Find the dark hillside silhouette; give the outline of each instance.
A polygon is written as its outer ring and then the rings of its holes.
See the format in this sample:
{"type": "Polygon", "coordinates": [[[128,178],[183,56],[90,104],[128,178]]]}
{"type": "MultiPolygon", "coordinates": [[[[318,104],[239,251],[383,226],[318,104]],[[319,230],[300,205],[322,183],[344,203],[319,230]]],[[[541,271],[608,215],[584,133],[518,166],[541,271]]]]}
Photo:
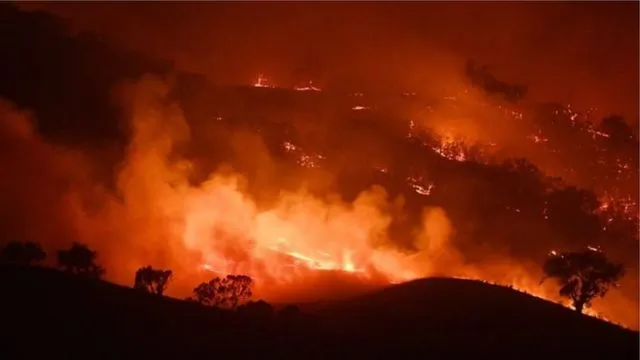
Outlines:
{"type": "Polygon", "coordinates": [[[71,276],[49,269],[6,266],[0,268],[0,279],[4,295],[0,299],[0,314],[6,335],[0,338],[0,347],[7,358],[24,357],[31,358],[65,354],[69,359],[102,358],[197,358],[215,353],[217,358],[253,358],[268,355],[273,357],[324,359],[358,356],[366,358],[450,358],[454,356],[493,356],[497,358],[563,358],[563,353],[582,359],[636,359],[638,355],[638,334],[507,288],[466,280],[444,279],[426,279],[399,285],[349,301],[333,303],[306,315],[308,319],[292,308],[273,312],[267,303],[248,303],[235,312],[169,298],[148,296],[133,289],[71,276]],[[51,346],[24,347],[17,344],[26,337],[35,342],[45,342],[51,346]]]}
{"type": "Polygon", "coordinates": [[[351,334],[364,344],[369,344],[372,352],[398,351],[398,357],[411,357],[415,347],[438,354],[447,354],[446,347],[454,347],[452,354],[458,351],[470,356],[491,352],[502,358],[522,357],[527,358],[559,358],[562,351],[578,357],[607,359],[613,352],[624,358],[637,356],[637,334],[600,321],[577,314],[568,309],[507,288],[475,281],[441,278],[433,278],[414,281],[320,309],[321,317],[343,336],[351,334]],[[392,345],[385,341],[389,337],[396,339],[392,345]]]}
{"type": "MultiPolygon", "coordinates": [[[[596,122],[566,104],[521,102],[528,88],[499,80],[488,67],[460,64],[452,78],[467,77],[459,90],[481,90],[482,105],[490,109],[488,116],[470,114],[468,121],[477,127],[502,130],[471,143],[442,134],[440,109],[468,107],[464,96],[435,95],[430,98],[389,88],[372,72],[369,79],[353,80],[353,89],[325,86],[321,92],[296,91],[291,87],[264,88],[252,86],[249,77],[238,80],[239,86],[214,86],[205,75],[180,73],[170,64],[123,50],[92,33],[73,34],[65,21],[44,12],[25,12],[8,3],[0,3],[0,98],[35,114],[37,140],[83,154],[94,169],[78,183],[38,178],[40,168],[24,172],[21,155],[32,150],[28,142],[6,142],[12,162],[0,168],[10,181],[1,183],[9,201],[0,201],[0,223],[11,230],[10,239],[33,239],[12,233],[36,233],[47,250],[63,239],[82,239],[103,251],[107,259],[81,243],[51,255],[62,271],[29,266],[45,257],[36,247],[12,243],[0,252],[0,358],[135,359],[247,358],[284,359],[486,359],[638,359],[638,334],[511,289],[474,281],[441,278],[412,281],[346,301],[276,306],[252,297],[253,278],[243,275],[221,276],[196,286],[192,302],[164,296],[172,271],[142,267],[133,279],[131,264],[160,263],[190,271],[207,264],[177,258],[181,246],[193,253],[215,251],[213,259],[243,261],[257,281],[272,262],[253,257],[253,249],[218,244],[217,235],[196,230],[189,247],[177,232],[163,230],[164,199],[173,204],[173,195],[153,202],[164,191],[143,191],[157,179],[169,193],[177,192],[167,223],[186,226],[203,183],[224,163],[243,176],[242,200],[261,215],[248,217],[232,232],[263,234],[262,217],[283,192],[304,189],[318,198],[337,195],[347,203],[372,186],[383,186],[391,206],[381,209],[390,229],[382,245],[409,255],[425,245],[414,241],[416,229],[423,225],[423,209],[435,207],[444,211],[453,228],[445,243],[461,253],[461,262],[481,271],[505,260],[522,267],[542,263],[550,250],[601,245],[628,269],[619,304],[606,307],[626,322],[638,300],[633,283],[638,273],[638,176],[638,137],[619,115],[596,122]],[[145,74],[155,74],[172,89],[159,100],[161,113],[165,105],[176,105],[188,124],[189,141],[169,146],[171,153],[149,162],[140,175],[119,176],[130,130],[121,105],[112,98],[123,83],[135,83],[145,74]],[[175,160],[189,172],[189,188],[170,180],[154,165],[175,160]],[[133,289],[101,281],[105,271],[122,274],[133,289]],[[116,181],[126,188],[102,194],[100,184],[116,181]],[[159,235],[154,241],[143,242],[148,229],[159,235]],[[123,266],[105,270],[99,263],[123,266]],[[502,119],[493,112],[512,114],[502,119]]],[[[605,274],[580,274],[584,268],[553,262],[546,272],[564,282],[563,294],[575,300],[578,310],[620,276],[617,267],[605,266],[605,274]]],[[[349,239],[329,235],[323,239],[344,253],[349,239]]],[[[230,206],[211,219],[216,225],[227,215],[235,217],[236,207],[230,206]]],[[[223,53],[213,54],[222,68],[236,59],[223,53]]],[[[402,55],[386,52],[374,60],[384,63],[402,55]]],[[[234,32],[210,36],[236,38],[234,32]]],[[[334,230],[352,232],[347,223],[334,230]]],[[[176,274],[176,283],[189,277],[176,274]]],[[[212,207],[225,203],[211,200],[212,207]]]]}

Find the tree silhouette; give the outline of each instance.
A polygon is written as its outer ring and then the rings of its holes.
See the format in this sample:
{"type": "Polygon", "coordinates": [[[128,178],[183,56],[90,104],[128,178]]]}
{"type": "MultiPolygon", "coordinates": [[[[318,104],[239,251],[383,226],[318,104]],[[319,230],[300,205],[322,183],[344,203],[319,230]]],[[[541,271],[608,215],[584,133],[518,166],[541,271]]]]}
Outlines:
{"type": "Polygon", "coordinates": [[[89,249],[86,245],[74,242],[71,248],[67,250],[60,250],[57,254],[58,265],[66,272],[91,278],[99,278],[103,276],[105,272],[105,269],[96,263],[97,252],[89,249]]]}
{"type": "Polygon", "coordinates": [[[150,293],[159,295],[163,295],[164,292],[172,275],[172,271],[170,270],[154,269],[150,266],[139,268],[135,275],[135,279],[134,288],[150,293]]]}
{"type": "Polygon", "coordinates": [[[5,245],[0,252],[0,262],[5,263],[9,263],[23,265],[32,265],[30,264],[43,261],[46,257],[46,253],[44,252],[39,244],[32,242],[20,242],[14,241],[5,245]]]}
{"type": "Polygon", "coordinates": [[[602,252],[596,249],[590,247],[586,250],[581,252],[568,252],[560,253],[552,252],[543,265],[543,270],[545,274],[543,281],[547,278],[555,278],[561,286],[560,291],[560,295],[571,299],[574,309],[581,313],[585,306],[590,306],[591,300],[597,296],[603,297],[607,292],[611,285],[616,285],[617,281],[624,275],[624,267],[620,264],[615,264],[609,261],[602,252]]]}
{"type": "Polygon", "coordinates": [[[240,302],[247,300],[252,296],[252,292],[251,288],[253,284],[253,280],[248,276],[242,275],[228,275],[223,278],[216,277],[208,282],[200,284],[193,290],[194,296],[192,299],[201,304],[213,306],[230,308],[235,309],[240,302]]]}

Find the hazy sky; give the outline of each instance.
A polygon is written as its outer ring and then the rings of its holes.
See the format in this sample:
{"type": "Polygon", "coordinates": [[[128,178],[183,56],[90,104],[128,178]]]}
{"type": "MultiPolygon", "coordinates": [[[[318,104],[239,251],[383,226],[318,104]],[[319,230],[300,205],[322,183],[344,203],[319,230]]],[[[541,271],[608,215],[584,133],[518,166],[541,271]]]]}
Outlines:
{"type": "Polygon", "coordinates": [[[506,80],[530,85],[530,100],[557,100],[624,114],[629,118],[637,118],[638,109],[638,3],[531,3],[527,2],[501,3],[312,3],[308,2],[262,3],[63,3],[25,4],[24,7],[40,7],[70,19],[77,28],[99,31],[114,42],[143,52],[173,60],[182,69],[207,74],[213,81],[230,83],[249,82],[262,71],[281,83],[288,83],[310,75],[324,81],[351,77],[373,79],[380,83],[408,86],[421,90],[445,89],[460,72],[463,62],[472,57],[491,66],[494,72],[506,80]]]}

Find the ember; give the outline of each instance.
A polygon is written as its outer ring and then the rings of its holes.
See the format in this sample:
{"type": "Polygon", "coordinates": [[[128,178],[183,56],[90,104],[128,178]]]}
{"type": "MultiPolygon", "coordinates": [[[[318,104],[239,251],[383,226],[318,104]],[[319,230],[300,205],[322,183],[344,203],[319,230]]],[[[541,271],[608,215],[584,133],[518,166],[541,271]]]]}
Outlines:
{"type": "Polygon", "coordinates": [[[265,88],[271,88],[276,87],[270,84],[269,84],[268,80],[263,74],[259,74],[256,81],[255,81],[253,85],[254,87],[265,88]]]}
{"type": "MultiPolygon", "coordinates": [[[[638,178],[638,138],[634,123],[637,107],[635,78],[618,66],[628,60],[637,71],[636,39],[625,52],[610,38],[603,47],[587,47],[607,36],[591,25],[606,24],[581,15],[557,19],[589,22],[587,31],[567,23],[548,34],[530,32],[547,29],[522,17],[508,17],[508,24],[523,24],[524,41],[496,18],[477,28],[466,24],[479,17],[472,10],[465,21],[451,22],[440,12],[419,12],[412,21],[394,23],[411,33],[402,38],[391,28],[373,31],[353,24],[366,19],[368,11],[344,15],[344,24],[332,18],[330,26],[314,14],[278,17],[274,11],[224,20],[233,10],[214,12],[222,17],[209,29],[205,13],[190,16],[185,26],[158,26],[164,36],[137,31],[144,22],[114,28],[108,42],[66,32],[67,25],[24,26],[43,32],[21,42],[6,35],[7,64],[0,91],[13,105],[0,101],[0,159],[3,225],[8,237],[33,240],[55,250],[72,241],[84,241],[102,255],[108,280],[127,285],[140,265],[171,269],[177,275],[169,295],[182,297],[205,275],[245,274],[255,279],[256,294],[267,299],[339,292],[330,285],[327,290],[301,290],[300,284],[317,276],[334,276],[371,287],[434,275],[467,277],[507,286],[558,302],[558,287],[540,283],[544,255],[562,257],[569,246],[588,249],[618,260],[629,269],[621,287],[593,303],[594,311],[636,327],[639,211],[638,178]],[[113,40],[126,41],[124,49],[145,49],[139,58],[106,46],[113,40]],[[578,40],[567,50],[565,31],[578,40]],[[467,37],[495,28],[495,36],[467,37]],[[472,55],[485,65],[468,60],[472,55]]],[[[131,17],[95,26],[106,29],[131,17]]],[[[617,27],[601,26],[612,33],[623,34],[617,27]]],[[[383,27],[386,16],[370,22],[383,27]]],[[[21,14],[17,23],[32,15],[21,14]]]]}

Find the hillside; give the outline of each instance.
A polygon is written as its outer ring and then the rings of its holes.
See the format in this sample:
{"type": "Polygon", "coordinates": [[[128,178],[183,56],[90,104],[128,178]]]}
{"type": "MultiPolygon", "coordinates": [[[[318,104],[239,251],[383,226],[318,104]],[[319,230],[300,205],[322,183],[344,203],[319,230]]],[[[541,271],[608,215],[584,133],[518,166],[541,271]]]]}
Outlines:
{"type": "MultiPolygon", "coordinates": [[[[208,277],[243,274],[257,281],[255,294],[271,299],[347,299],[357,291],[351,273],[368,285],[419,279],[429,274],[459,274],[504,285],[537,284],[551,254],[593,249],[627,270],[617,289],[592,309],[613,322],[639,329],[639,152],[637,119],[605,89],[637,90],[636,76],[610,64],[610,71],[578,81],[553,66],[554,57],[482,55],[469,46],[453,50],[454,58],[431,61],[430,44],[407,33],[393,42],[411,44],[409,53],[395,52],[395,46],[372,45],[373,53],[357,51],[357,44],[370,36],[368,29],[341,56],[323,48],[344,37],[304,36],[297,26],[286,32],[304,38],[304,46],[288,43],[267,59],[277,37],[273,29],[299,18],[298,14],[268,26],[258,26],[257,18],[276,19],[267,12],[245,9],[240,17],[223,16],[240,29],[208,31],[189,15],[188,27],[198,34],[175,37],[184,47],[174,54],[128,45],[98,28],[85,28],[52,10],[32,11],[21,4],[0,3],[0,49],[11,49],[0,60],[0,222],[3,231],[0,248],[10,241],[40,243],[50,262],[57,252],[77,241],[92,248],[113,283],[81,280],[47,268],[0,267],[0,320],[4,327],[0,342],[0,358],[332,358],[457,358],[461,357],[638,359],[638,334],[513,290],[480,282],[443,278],[416,280],[343,301],[299,305],[303,313],[275,312],[264,301],[239,313],[204,307],[182,300],[150,296],[127,288],[140,265],[174,271],[169,293],[183,293],[208,277]],[[330,56],[338,63],[313,66],[303,59],[287,63],[285,55],[308,52],[309,60],[330,56]],[[270,38],[243,40],[242,33],[252,26],[270,38]],[[194,66],[183,56],[192,48],[203,49],[194,66]],[[541,83],[527,78],[540,61],[540,70],[541,83]],[[347,70],[346,60],[354,55],[359,69],[347,70]],[[585,91],[589,96],[581,102],[569,94],[585,91]],[[233,48],[221,51],[219,40],[233,48]],[[509,67],[521,68],[523,79],[509,67]]],[[[574,37],[542,52],[543,38],[534,37],[535,54],[581,55],[564,65],[591,73],[610,61],[630,59],[637,51],[610,52],[601,46],[584,53],[571,50],[574,37]]],[[[182,11],[176,8],[164,20],[136,21],[127,38],[153,33],[154,24],[169,30],[182,11]]],[[[623,32],[636,33],[637,26],[630,30],[573,29],[618,44],[623,32]]],[[[122,26],[131,11],[114,8],[110,11],[122,26]]],[[[344,19],[349,28],[374,29],[350,16],[344,19]]],[[[550,19],[587,19],[578,12],[568,16],[544,16],[550,19]]],[[[440,15],[452,29],[432,29],[448,34],[460,26],[440,15]]],[[[163,49],[172,39],[153,34],[163,49]]],[[[525,31],[550,28],[522,22],[525,31]]],[[[553,31],[553,39],[571,26],[567,23],[553,31]]],[[[164,11],[153,6],[142,13],[159,15],[164,11]]],[[[316,31],[331,30],[323,19],[316,31]]]]}
{"type": "Polygon", "coordinates": [[[1,267],[0,276],[3,292],[0,303],[3,332],[0,348],[4,358],[64,357],[69,358],[188,358],[205,357],[228,358],[346,358],[356,356],[369,358],[450,357],[456,355],[491,356],[502,358],[558,358],[595,359],[638,359],[638,334],[592,318],[576,314],[567,309],[509,289],[472,281],[439,278],[413,281],[354,299],[322,306],[305,315],[250,318],[178,300],[151,296],[105,282],[95,282],[71,277],[51,269],[1,267]]]}
{"type": "Polygon", "coordinates": [[[426,351],[435,351],[444,354],[461,351],[466,354],[497,353],[508,358],[533,355],[537,358],[560,358],[560,351],[572,353],[578,359],[584,354],[588,358],[607,358],[618,352],[620,358],[630,357],[637,349],[637,334],[594,318],[578,314],[562,306],[504,287],[476,281],[445,278],[430,278],[405,283],[319,310],[323,317],[331,317],[334,326],[346,334],[362,334],[362,340],[380,347],[379,352],[391,351],[390,346],[407,350],[402,356],[410,356],[414,346],[426,351]],[[394,344],[390,345],[385,341],[392,334],[396,334],[394,344]],[[526,351],[526,355],[517,353],[526,351]]]}

